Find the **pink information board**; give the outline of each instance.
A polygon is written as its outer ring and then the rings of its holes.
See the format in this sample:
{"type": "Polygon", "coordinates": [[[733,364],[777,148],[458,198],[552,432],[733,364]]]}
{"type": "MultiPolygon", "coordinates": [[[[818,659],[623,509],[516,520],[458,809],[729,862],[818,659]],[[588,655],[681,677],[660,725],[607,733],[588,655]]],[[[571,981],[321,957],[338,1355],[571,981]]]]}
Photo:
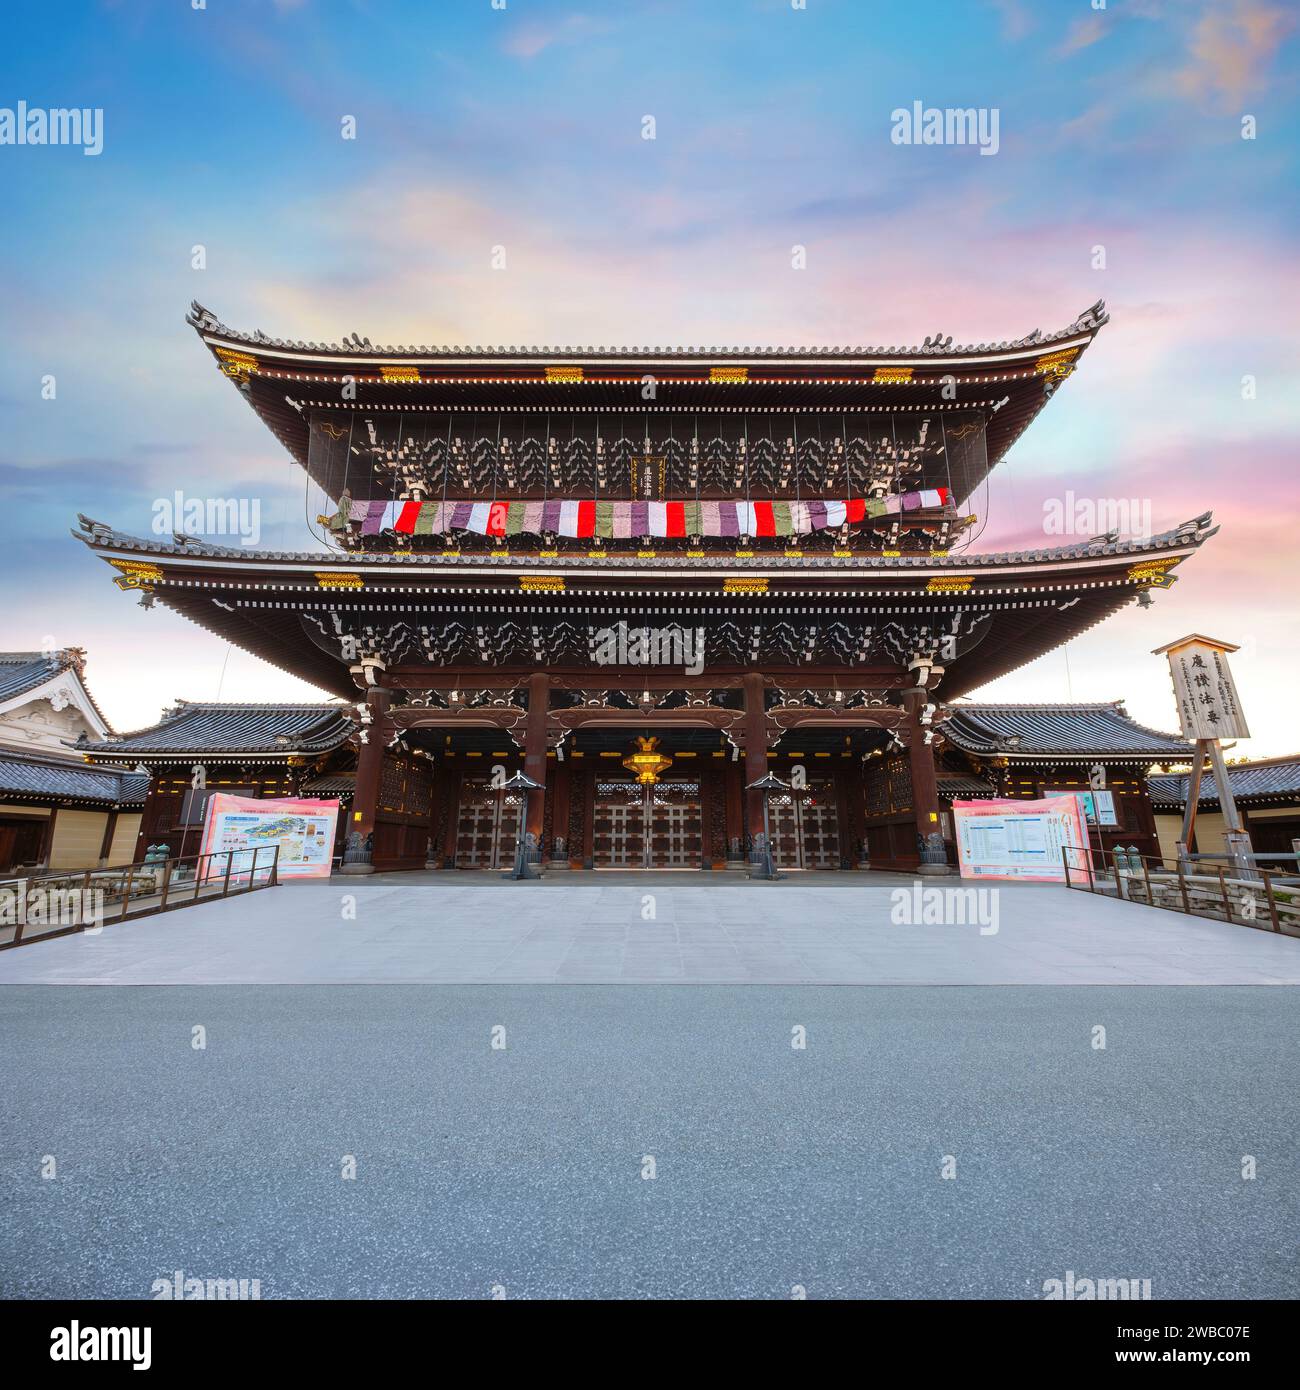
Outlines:
{"type": "Polygon", "coordinates": [[[1070,847],[1070,868],[1085,868],[1088,862],[1088,833],[1078,795],[1066,794],[1034,800],[1004,798],[953,802],[954,827],[961,877],[1050,882],[1065,882],[1063,848],[1070,847]]]}
{"type": "Polygon", "coordinates": [[[317,878],[330,876],[339,804],[337,800],[293,798],[259,799],[214,793],[207,802],[201,853],[222,857],[209,861],[208,875],[226,873],[225,853],[231,852],[231,873],[246,873],[254,867],[255,851],[263,847],[264,853],[255,856],[257,869],[269,869],[273,856],[264,848],[279,844],[278,875],[281,879],[317,878]]]}

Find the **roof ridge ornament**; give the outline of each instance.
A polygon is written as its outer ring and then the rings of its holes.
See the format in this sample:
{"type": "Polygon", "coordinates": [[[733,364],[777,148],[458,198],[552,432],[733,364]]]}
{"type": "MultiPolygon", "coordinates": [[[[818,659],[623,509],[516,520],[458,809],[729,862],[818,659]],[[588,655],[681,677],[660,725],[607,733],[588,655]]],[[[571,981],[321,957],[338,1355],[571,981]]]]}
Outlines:
{"type": "Polygon", "coordinates": [[[1070,335],[1077,332],[1098,330],[1109,321],[1109,315],[1106,308],[1104,299],[1100,299],[1080,314],[1073,324],[1065,331],[1065,335],[1070,335]]]}

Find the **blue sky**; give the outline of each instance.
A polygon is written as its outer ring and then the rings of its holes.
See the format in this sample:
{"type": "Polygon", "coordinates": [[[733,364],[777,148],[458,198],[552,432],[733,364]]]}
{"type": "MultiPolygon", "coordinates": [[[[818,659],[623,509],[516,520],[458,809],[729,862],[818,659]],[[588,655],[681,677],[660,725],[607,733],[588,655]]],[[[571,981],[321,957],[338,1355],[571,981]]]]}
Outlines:
{"type": "Polygon", "coordinates": [[[169,613],[140,610],[66,532],[79,510],[143,534],[154,499],[172,492],[259,497],[267,545],[309,546],[303,480],[181,322],[193,297],[233,325],[314,341],[353,332],[395,343],[903,344],[937,331],[978,342],[1061,326],[1103,296],[1114,316],[1081,368],[994,474],[982,546],[1042,542],[1043,502],[1064,493],[1149,500],[1157,530],[1212,507],[1225,528],[1149,612],[1131,611],[990,688],[990,696],[1034,700],[1126,697],[1135,716],[1168,727],[1174,718],[1167,678],[1149,649],[1192,629],[1244,643],[1238,674],[1256,737],[1238,752],[1289,752],[1298,627],[1290,533],[1296,511],[1297,43],[1291,8],[1261,0],[1148,0],[1127,4],[952,0],[921,7],[846,0],[614,3],[257,3],[123,1],[9,15],[0,66],[0,104],[102,106],[105,151],[1,146],[0,398],[5,418],[0,475],[5,521],[3,646],[85,645],[92,685],[120,728],[151,722],[170,698],[292,698],[302,687],[169,613]],[[1000,151],[891,144],[891,111],[913,103],[998,109],[1000,151]],[[790,269],[793,245],[807,246],[807,270],[790,269]],[[492,246],[506,246],[507,270],[491,269],[492,246]],[[45,375],[57,378],[57,399],[40,398],[45,375]],[[655,116],[656,140],[641,139],[643,116],[655,116]]]}

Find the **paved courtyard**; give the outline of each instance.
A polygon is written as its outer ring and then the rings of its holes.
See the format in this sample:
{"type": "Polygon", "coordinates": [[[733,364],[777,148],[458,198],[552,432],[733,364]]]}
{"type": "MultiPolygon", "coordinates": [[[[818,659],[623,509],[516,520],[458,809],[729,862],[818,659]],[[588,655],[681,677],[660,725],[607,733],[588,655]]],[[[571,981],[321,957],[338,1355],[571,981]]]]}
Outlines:
{"type": "MultiPolygon", "coordinates": [[[[891,920],[927,912],[911,879],[848,874],[819,879],[793,876],[772,885],[668,873],[619,876],[558,874],[528,885],[502,881],[497,875],[436,874],[293,884],[0,953],[0,984],[658,983],[999,985],[1199,985],[1300,983],[1300,940],[1043,885],[988,886],[965,924],[891,920]]],[[[967,889],[960,880],[927,880],[923,893],[967,889]]]]}

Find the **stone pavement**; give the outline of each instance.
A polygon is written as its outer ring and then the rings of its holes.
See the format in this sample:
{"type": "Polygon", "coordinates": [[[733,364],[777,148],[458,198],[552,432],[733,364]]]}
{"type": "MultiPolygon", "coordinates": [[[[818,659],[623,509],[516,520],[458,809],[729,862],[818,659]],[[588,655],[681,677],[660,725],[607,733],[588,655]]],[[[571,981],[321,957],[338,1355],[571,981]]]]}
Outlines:
{"type": "Polygon", "coordinates": [[[872,874],[794,876],[770,885],[719,874],[550,875],[540,883],[508,883],[496,875],[444,873],[287,884],[266,891],[0,953],[0,984],[628,983],[898,985],[1215,985],[1300,983],[1300,940],[1106,899],[1051,885],[983,885],[985,925],[893,922],[896,889],[910,913],[915,883],[927,891],[972,888],[956,879],[926,881],[872,874]]]}

